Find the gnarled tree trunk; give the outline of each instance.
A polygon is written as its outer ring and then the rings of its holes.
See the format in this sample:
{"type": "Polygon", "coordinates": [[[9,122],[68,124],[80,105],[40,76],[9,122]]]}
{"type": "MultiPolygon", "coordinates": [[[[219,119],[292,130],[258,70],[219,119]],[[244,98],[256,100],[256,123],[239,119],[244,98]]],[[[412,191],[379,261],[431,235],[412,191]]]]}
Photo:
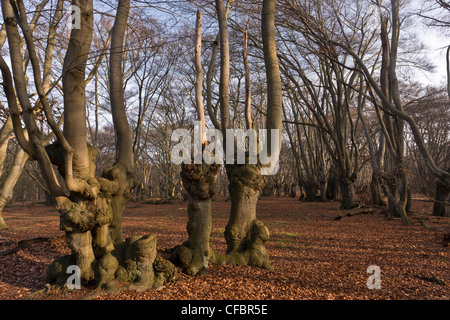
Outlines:
{"type": "Polygon", "coordinates": [[[187,230],[189,239],[180,246],[175,247],[172,252],[172,260],[179,264],[186,273],[194,275],[203,273],[207,271],[210,263],[214,262],[215,252],[210,243],[210,236],[212,223],[211,208],[212,199],[216,192],[216,178],[221,165],[201,163],[203,164],[183,164],[181,174],[183,185],[187,192],[188,198],[188,217],[187,230]]]}
{"type": "MultiPolygon", "coordinates": [[[[197,164],[193,163],[187,164],[182,164],[181,176],[184,188],[187,192],[188,204],[188,220],[187,224],[188,240],[181,245],[172,249],[171,260],[180,265],[183,270],[187,273],[193,275],[204,273],[208,270],[209,264],[213,262],[215,257],[215,252],[210,243],[210,236],[212,223],[211,208],[212,199],[216,193],[216,180],[221,165],[216,163],[206,164],[202,156],[202,164],[197,164]]],[[[196,28],[195,66],[197,77],[195,85],[196,93],[196,101],[197,115],[200,122],[201,135],[202,155],[206,145],[206,131],[204,109],[202,97],[203,77],[203,73],[201,63],[202,18],[202,13],[197,11],[196,28]]]]}
{"type": "MultiPolygon", "coordinates": [[[[261,165],[261,154],[258,164],[250,164],[248,156],[244,164],[227,164],[227,173],[230,181],[229,190],[232,203],[231,208],[230,218],[225,231],[225,236],[227,243],[227,253],[223,255],[218,255],[215,263],[225,263],[251,265],[268,269],[272,269],[265,246],[269,238],[269,232],[266,226],[256,218],[256,204],[261,192],[266,184],[268,179],[265,165],[261,165]]],[[[275,40],[274,13],[276,0],[264,0],[262,14],[262,33],[267,82],[267,115],[266,119],[267,139],[267,149],[269,157],[275,155],[271,160],[277,163],[281,144],[281,132],[278,136],[277,144],[272,147],[272,128],[281,131],[282,127],[282,97],[280,73],[278,64],[275,40]]],[[[220,96],[222,119],[222,131],[228,128],[228,94],[224,92],[228,90],[229,61],[227,44],[228,34],[222,0],[216,0],[216,6],[219,17],[221,47],[221,86],[225,89],[220,96]]],[[[246,109],[247,116],[250,113],[246,109]]],[[[272,168],[276,165],[271,163],[272,168]]]]}
{"type": "Polygon", "coordinates": [[[216,263],[223,264],[238,264],[255,266],[271,270],[272,268],[269,262],[269,257],[265,247],[266,244],[269,239],[269,232],[262,222],[256,219],[256,207],[259,196],[267,182],[268,176],[261,175],[261,165],[244,164],[227,166],[227,171],[230,183],[229,188],[231,202],[231,209],[230,218],[225,230],[225,237],[227,244],[227,251],[225,255],[218,255],[216,259],[216,263]]]}
{"type": "Polygon", "coordinates": [[[11,110],[18,114],[16,95],[22,107],[29,140],[23,134],[20,122],[13,118],[14,130],[22,148],[37,160],[49,190],[56,202],[56,207],[60,213],[60,228],[64,231],[71,254],[57,259],[47,268],[46,281],[62,285],[68,280],[67,268],[72,265],[78,266],[83,283],[96,282],[98,286],[113,286],[116,280],[133,282],[130,287],[140,289],[152,288],[176,277],[176,270],[174,266],[156,255],[156,238],[150,235],[134,237],[122,242],[121,219],[123,210],[135,185],[132,145],[132,136],[125,111],[123,88],[123,43],[130,5],[130,0],[120,0],[112,32],[110,68],[111,111],[117,139],[116,162],[99,177],[95,178],[95,158],[98,151],[86,142],[86,119],[85,72],[93,33],[93,0],[77,0],[72,3],[80,8],[80,28],[72,30],[63,68],[64,118],[64,132],[60,131],[53,117],[41,76],[39,60],[35,52],[33,38],[26,19],[26,11],[21,1],[13,11],[12,2],[2,0],[2,9],[6,24],[12,68],[14,75],[14,85],[7,65],[0,59],[0,66],[3,74],[5,91],[11,110]],[[42,133],[38,128],[27,90],[17,25],[21,28],[26,42],[39,99],[48,123],[56,137],[56,142],[44,148],[42,133]],[[52,165],[56,165],[64,179],[70,194],[66,195],[56,178],[52,165]]]}

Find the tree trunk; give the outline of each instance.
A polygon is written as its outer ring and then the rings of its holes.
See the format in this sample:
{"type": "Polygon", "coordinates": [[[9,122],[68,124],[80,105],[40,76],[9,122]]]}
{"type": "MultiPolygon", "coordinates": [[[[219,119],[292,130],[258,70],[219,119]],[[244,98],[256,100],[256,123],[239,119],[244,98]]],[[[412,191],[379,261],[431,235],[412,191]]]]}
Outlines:
{"type": "Polygon", "coordinates": [[[374,173],[372,175],[371,185],[370,183],[371,193],[372,203],[377,206],[386,206],[386,204],[383,200],[381,194],[381,185],[380,180],[381,178],[374,173]]]}
{"type": "Polygon", "coordinates": [[[221,126],[223,137],[223,146],[226,146],[226,131],[229,127],[229,89],[230,67],[230,62],[228,28],[226,11],[225,9],[223,0],[216,0],[215,2],[219,25],[220,55],[220,73],[219,94],[219,98],[221,114],[221,126]]]}
{"type": "Polygon", "coordinates": [[[131,196],[131,192],[137,182],[132,172],[128,171],[124,165],[117,163],[103,172],[102,176],[98,179],[101,185],[102,194],[100,194],[100,198],[104,198],[105,203],[99,202],[99,213],[103,210],[111,210],[111,221],[109,226],[110,228],[111,238],[114,244],[118,244],[122,242],[122,214],[126,204],[131,196]],[[100,208],[104,205],[104,209],[100,208]]]}
{"type": "Polygon", "coordinates": [[[93,28],[93,2],[88,0],[78,1],[74,3],[80,7],[81,11],[80,17],[81,21],[79,29],[75,28],[71,31],[70,39],[64,60],[62,79],[64,95],[64,135],[72,148],[74,153],[73,168],[65,168],[72,170],[75,178],[84,179],[89,179],[90,167],[89,154],[87,145],[86,108],[85,81],[85,71],[92,38],[93,28]]]}
{"type": "Polygon", "coordinates": [[[327,199],[330,200],[337,201],[340,197],[339,190],[339,186],[337,177],[335,173],[335,172],[333,165],[330,169],[328,176],[327,183],[327,187],[326,191],[327,199]]]}
{"type": "Polygon", "coordinates": [[[225,237],[227,244],[227,252],[223,255],[217,255],[215,260],[217,264],[237,264],[254,266],[272,270],[267,252],[265,246],[269,238],[269,232],[262,222],[256,219],[256,207],[259,196],[265,185],[269,177],[261,175],[261,165],[244,164],[228,166],[227,171],[230,182],[229,189],[232,203],[231,208],[230,218],[225,230],[225,237]]]}
{"type": "Polygon", "coordinates": [[[449,217],[450,215],[450,205],[448,204],[450,201],[450,190],[445,183],[438,179],[436,182],[435,201],[433,208],[433,214],[434,216],[438,216],[449,217]]]}
{"type": "MultiPolygon", "coordinates": [[[[89,200],[74,193],[64,206],[59,207],[61,216],[60,221],[60,228],[66,232],[66,239],[72,254],[57,259],[47,269],[46,282],[64,285],[68,276],[65,271],[68,265],[75,264],[80,267],[82,283],[88,283],[94,280],[98,287],[114,288],[116,280],[133,282],[129,287],[139,289],[147,289],[160,286],[164,280],[175,279],[176,275],[175,267],[161,258],[155,257],[143,247],[140,254],[130,252],[133,248],[136,237],[122,241],[122,212],[131,195],[131,191],[136,183],[134,177],[123,164],[117,163],[102,174],[97,180],[100,185],[100,192],[94,200],[89,200]],[[158,277],[153,275],[157,273],[158,277]]],[[[144,243],[144,239],[155,236],[146,235],[138,238],[144,243]]],[[[55,151],[49,146],[49,153],[54,155],[55,151]]],[[[89,152],[96,154],[93,150],[89,152]]]]}
{"type": "MultiPolygon", "coordinates": [[[[256,206],[260,191],[262,190],[261,186],[253,184],[259,177],[257,173],[249,165],[245,166],[234,166],[229,174],[230,184],[229,186],[231,202],[231,212],[229,221],[225,229],[225,237],[227,244],[227,253],[235,252],[240,248],[252,222],[256,219],[256,206]],[[251,181],[251,184],[246,183],[251,181]]],[[[265,180],[261,179],[260,184],[265,184],[265,180]]]]}
{"type": "Polygon", "coordinates": [[[354,191],[354,184],[352,180],[350,178],[346,177],[339,177],[339,184],[342,197],[340,209],[348,210],[357,207],[357,205],[354,201],[355,194],[354,191]]]}
{"type": "Polygon", "coordinates": [[[100,178],[95,178],[95,161],[98,151],[86,143],[85,113],[84,76],[86,62],[80,58],[88,56],[92,30],[92,0],[80,1],[82,13],[81,29],[72,31],[71,39],[65,61],[64,84],[65,112],[65,133],[74,151],[73,172],[77,188],[72,190],[67,180],[67,170],[72,170],[72,166],[67,164],[67,150],[56,143],[46,148],[47,152],[66,179],[66,184],[71,192],[69,197],[57,204],[61,215],[60,226],[66,233],[66,239],[72,255],[62,257],[54,261],[47,269],[47,282],[63,284],[67,280],[66,265],[75,264],[81,269],[81,279],[85,282],[95,280],[98,287],[115,287],[115,281],[131,281],[130,288],[141,290],[160,286],[164,280],[173,280],[176,275],[175,267],[156,255],[156,237],[152,235],[138,236],[122,241],[122,212],[136,184],[134,173],[134,161],[132,149],[132,134],[128,124],[125,108],[123,89],[123,44],[130,4],[130,0],[119,0],[117,12],[112,31],[110,65],[110,90],[111,108],[117,143],[115,163],[103,172],[100,178]],[[70,63],[70,70],[65,69],[70,63]]]}
{"type": "Polygon", "coordinates": [[[210,165],[203,163],[201,165],[193,164],[183,164],[181,174],[183,185],[187,192],[188,200],[188,221],[187,226],[188,240],[180,246],[175,247],[172,251],[171,260],[180,265],[184,272],[193,275],[206,272],[209,268],[209,264],[214,261],[215,252],[210,243],[210,236],[212,223],[211,208],[212,199],[216,192],[216,180],[220,165],[214,164],[210,165]]]}
{"type": "Polygon", "coordinates": [[[304,191],[304,197],[303,201],[310,202],[315,202],[319,199],[318,198],[316,195],[319,187],[316,183],[312,184],[314,183],[303,182],[302,184],[304,191]]]}
{"type": "MultiPolygon", "coordinates": [[[[6,122],[5,122],[0,130],[0,178],[3,174],[4,166],[7,153],[8,144],[10,136],[13,131],[13,125],[12,121],[11,116],[7,116],[6,122]]],[[[0,102],[0,107],[4,108],[3,107],[2,104],[0,102]]]]}
{"type": "Polygon", "coordinates": [[[86,231],[84,232],[66,232],[66,241],[69,248],[71,249],[72,255],[76,260],[76,265],[80,268],[80,272],[81,280],[85,283],[87,283],[94,279],[94,265],[95,257],[92,244],[92,236],[91,231],[86,231]]]}
{"type": "Polygon", "coordinates": [[[405,208],[405,212],[407,213],[411,213],[412,211],[411,212],[412,203],[411,186],[408,182],[407,185],[407,199],[405,208]]]}
{"type": "Polygon", "coordinates": [[[396,168],[391,174],[391,178],[386,182],[387,188],[386,186],[385,191],[388,195],[388,214],[393,217],[400,217],[406,225],[411,224],[407,216],[406,209],[408,198],[408,184],[406,175],[402,169],[396,168]]]}
{"type": "Polygon", "coordinates": [[[320,198],[319,198],[321,202],[326,202],[327,200],[326,192],[327,188],[326,187],[326,183],[325,181],[321,181],[319,185],[320,194],[320,198]]]}
{"type": "Polygon", "coordinates": [[[46,206],[55,206],[56,204],[52,195],[46,191],[44,189],[45,201],[46,202],[44,202],[46,206]]]}
{"type": "Polygon", "coordinates": [[[297,191],[297,185],[294,183],[292,183],[290,187],[289,197],[290,196],[292,198],[296,198],[297,194],[296,189],[297,191]]]}
{"type": "Polygon", "coordinates": [[[13,190],[16,183],[21,174],[26,163],[28,159],[28,154],[26,154],[20,146],[17,146],[12,166],[9,171],[0,189],[0,228],[7,226],[2,217],[2,213],[5,206],[11,199],[13,195],[13,190]]]}
{"type": "Polygon", "coordinates": [[[0,229],[3,228],[7,228],[7,225],[3,218],[1,212],[0,215],[0,229]]]}

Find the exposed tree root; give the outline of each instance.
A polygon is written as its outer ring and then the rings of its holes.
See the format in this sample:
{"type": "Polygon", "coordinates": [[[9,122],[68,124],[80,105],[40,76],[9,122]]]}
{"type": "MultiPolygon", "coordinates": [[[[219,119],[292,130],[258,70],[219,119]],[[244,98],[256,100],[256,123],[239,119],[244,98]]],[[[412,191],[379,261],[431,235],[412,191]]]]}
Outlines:
{"type": "MultiPolygon", "coordinates": [[[[117,282],[129,282],[128,289],[145,290],[162,286],[165,281],[172,281],[177,279],[178,270],[173,264],[157,255],[156,246],[156,235],[146,235],[144,236],[138,236],[126,239],[123,243],[115,246],[113,251],[105,255],[100,259],[93,262],[91,268],[95,275],[96,284],[98,289],[106,288],[108,290],[115,290],[117,282]]],[[[60,257],[51,264],[47,269],[46,278],[46,283],[55,284],[63,287],[67,282],[70,275],[66,273],[67,268],[71,265],[77,264],[76,258],[73,254],[60,257]]]]}
{"type": "Polygon", "coordinates": [[[238,250],[227,253],[226,254],[216,255],[215,264],[223,264],[242,265],[253,266],[269,270],[273,270],[273,269],[269,262],[269,257],[265,246],[269,239],[269,232],[266,226],[261,221],[254,219],[244,240],[238,250]]]}

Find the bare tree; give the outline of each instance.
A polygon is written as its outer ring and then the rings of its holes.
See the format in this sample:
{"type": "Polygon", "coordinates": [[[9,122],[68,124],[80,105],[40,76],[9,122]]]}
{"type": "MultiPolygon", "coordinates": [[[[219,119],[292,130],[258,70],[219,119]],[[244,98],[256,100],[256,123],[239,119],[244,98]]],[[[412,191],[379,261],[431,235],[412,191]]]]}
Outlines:
{"type": "MultiPolygon", "coordinates": [[[[172,252],[172,259],[179,262],[186,272],[193,275],[206,272],[208,270],[210,262],[214,261],[214,250],[211,246],[210,241],[210,236],[212,223],[211,208],[211,201],[216,192],[216,181],[218,172],[221,166],[218,163],[206,164],[202,156],[202,164],[195,164],[193,158],[189,164],[182,163],[181,177],[188,196],[188,217],[187,228],[189,239],[180,246],[176,247],[172,252]]],[[[201,63],[202,23],[202,11],[197,11],[195,34],[195,69],[196,73],[195,92],[195,101],[197,117],[200,124],[202,152],[207,147],[205,116],[203,101],[203,71],[201,63]]]]}
{"type": "MultiPolygon", "coordinates": [[[[448,15],[450,11],[450,4],[444,0],[428,0],[423,2],[422,7],[418,13],[419,16],[425,18],[426,23],[431,26],[445,30],[450,26],[450,22],[448,18],[448,15]]],[[[448,181],[443,181],[444,180],[439,174],[436,181],[435,196],[435,201],[433,209],[433,215],[440,216],[450,216],[450,207],[447,202],[450,198],[450,187],[448,181]]],[[[448,45],[446,54],[447,80],[447,90],[448,96],[450,99],[450,46],[448,45]]],[[[450,166],[446,171],[450,175],[450,166]]]]}
{"type": "MultiPolygon", "coordinates": [[[[284,44],[280,57],[280,64],[292,109],[293,123],[297,125],[298,143],[305,144],[300,146],[299,155],[304,167],[305,178],[299,180],[306,192],[306,198],[312,200],[316,198],[317,188],[321,187],[321,199],[325,200],[326,161],[321,152],[314,152],[312,147],[317,148],[323,145],[330,156],[329,176],[335,176],[338,182],[342,199],[340,208],[349,209],[357,206],[355,199],[354,183],[361,168],[360,154],[365,145],[358,140],[359,120],[356,115],[357,104],[363,104],[367,101],[363,98],[364,92],[358,93],[354,91],[361,77],[360,71],[356,68],[350,68],[346,66],[352,58],[349,54],[329,45],[325,39],[332,39],[336,37],[345,38],[355,46],[365,61],[373,59],[372,47],[375,40],[373,31],[358,37],[358,26],[366,23],[367,17],[354,12],[354,25],[349,26],[349,21],[342,22],[334,13],[349,10],[345,2],[332,2],[329,6],[319,2],[283,2],[282,10],[284,14],[280,19],[280,23],[283,27],[280,31],[280,43],[284,44]],[[313,136],[306,132],[317,131],[318,135],[314,140],[310,140],[313,136]],[[306,127],[303,133],[299,131],[302,126],[306,127]],[[323,169],[314,171],[315,167],[323,169]],[[317,155],[316,160],[311,155],[317,155]]],[[[350,13],[347,13],[346,19],[350,19],[350,13]]]]}
{"type": "MultiPolygon", "coordinates": [[[[231,164],[227,163],[226,167],[229,180],[230,199],[232,200],[230,218],[225,229],[225,237],[227,244],[227,254],[217,256],[216,263],[226,263],[250,265],[268,269],[272,269],[265,246],[269,238],[269,231],[262,221],[256,219],[256,204],[261,193],[268,180],[268,176],[261,173],[264,166],[260,160],[255,164],[251,164],[249,160],[250,156],[247,152],[245,159],[245,164],[231,164]]],[[[267,107],[266,128],[268,132],[267,139],[267,150],[271,150],[274,161],[278,161],[281,144],[281,132],[272,149],[272,129],[282,131],[282,99],[281,84],[275,40],[275,33],[274,18],[276,1],[264,1],[261,16],[262,38],[267,84],[267,107]]],[[[216,0],[216,8],[219,20],[221,64],[221,90],[219,94],[221,115],[221,127],[225,137],[229,125],[228,90],[229,73],[228,36],[228,30],[223,0],[216,0]]],[[[246,96],[247,102],[250,97],[246,96]]],[[[250,91],[246,90],[249,96],[250,91]]],[[[247,125],[251,122],[247,121],[247,125]]]]}
{"type": "MultiPolygon", "coordinates": [[[[123,87],[123,43],[130,5],[130,0],[119,1],[112,31],[109,65],[111,96],[111,109],[117,143],[115,163],[105,170],[99,178],[95,176],[95,158],[98,151],[87,143],[85,78],[86,66],[90,50],[93,28],[93,0],[80,0],[72,3],[80,8],[80,28],[75,28],[71,31],[69,44],[65,55],[62,75],[64,102],[64,131],[60,130],[52,115],[50,106],[42,82],[39,61],[36,56],[35,45],[27,20],[24,4],[20,1],[13,3],[2,1],[2,9],[7,31],[12,70],[14,75],[14,84],[11,80],[7,67],[2,68],[9,103],[13,111],[18,112],[15,102],[14,88],[23,110],[25,124],[29,137],[27,141],[23,133],[19,140],[23,149],[37,160],[50,193],[55,199],[56,207],[60,213],[60,228],[65,231],[67,243],[72,253],[56,260],[47,268],[47,281],[51,283],[64,284],[67,278],[66,268],[70,265],[77,265],[80,269],[81,278],[85,283],[95,280],[98,286],[113,286],[116,279],[133,282],[131,287],[141,289],[160,285],[174,272],[171,265],[167,264],[168,270],[155,273],[152,265],[156,258],[156,236],[135,237],[122,242],[121,223],[122,211],[135,184],[132,137],[125,110],[123,87]],[[56,137],[56,142],[44,148],[40,130],[36,124],[36,116],[28,96],[20,49],[19,35],[17,25],[21,28],[27,45],[27,49],[32,67],[34,83],[39,97],[39,104],[43,109],[48,123],[56,137]],[[55,175],[52,164],[56,164],[70,194],[66,194],[55,175]],[[138,274],[130,270],[139,270],[138,274]]],[[[16,134],[22,130],[14,124],[16,134]]]]}
{"type": "MultiPolygon", "coordinates": [[[[6,225],[2,217],[2,212],[4,207],[11,199],[13,195],[13,189],[19,178],[27,161],[28,156],[21,148],[18,143],[14,156],[14,160],[12,165],[9,169],[0,190],[0,227],[5,227],[6,225]]],[[[56,29],[60,20],[61,8],[64,1],[61,0],[56,3],[55,12],[48,32],[47,45],[45,50],[44,65],[44,77],[43,84],[44,88],[47,92],[51,92],[50,83],[50,76],[55,40],[56,29]]],[[[18,121],[17,114],[13,116],[10,115],[11,110],[7,110],[6,119],[0,132],[0,176],[3,172],[4,168],[4,162],[11,133],[13,132],[13,117],[17,125],[18,121]]],[[[43,9],[46,5],[48,1],[45,0],[37,4],[30,25],[31,32],[36,29],[38,20],[42,17],[43,9]]],[[[6,30],[5,25],[2,25],[0,41],[0,49],[6,41],[6,30]]],[[[29,57],[25,56],[24,66],[28,63],[29,57]]],[[[6,66],[2,63],[2,68],[7,74],[6,66]]],[[[52,136],[48,136],[47,142],[51,140],[52,136]]],[[[27,135],[26,131],[23,132],[24,136],[27,135]]]]}

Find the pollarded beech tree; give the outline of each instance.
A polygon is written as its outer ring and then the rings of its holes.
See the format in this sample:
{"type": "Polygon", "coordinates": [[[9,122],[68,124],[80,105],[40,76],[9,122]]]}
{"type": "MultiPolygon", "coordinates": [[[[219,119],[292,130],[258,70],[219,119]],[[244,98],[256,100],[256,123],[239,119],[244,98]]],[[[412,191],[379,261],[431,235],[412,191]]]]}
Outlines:
{"type": "MultiPolygon", "coordinates": [[[[261,192],[268,181],[268,175],[261,174],[264,167],[261,160],[261,144],[257,151],[259,155],[257,164],[251,164],[247,152],[244,164],[227,164],[226,169],[230,183],[229,187],[231,202],[231,209],[229,221],[225,229],[225,237],[227,244],[227,253],[222,255],[217,255],[216,263],[224,263],[250,265],[268,269],[272,269],[265,246],[269,238],[269,232],[264,223],[256,218],[256,205],[261,192]]],[[[282,113],[282,98],[281,81],[275,41],[275,29],[274,20],[276,0],[264,0],[262,8],[262,36],[267,85],[267,108],[266,129],[267,153],[272,161],[277,162],[281,145],[282,113]],[[279,130],[278,142],[272,148],[272,129],[279,130]]],[[[228,92],[229,72],[228,27],[223,0],[216,0],[216,8],[219,21],[220,57],[221,62],[219,96],[221,115],[221,127],[224,138],[224,146],[226,146],[226,130],[229,126],[229,96],[228,92]]],[[[247,129],[252,129],[252,123],[249,110],[250,104],[246,103],[246,119],[247,129]]],[[[247,103],[249,98],[249,91],[247,90],[247,103]]],[[[275,166],[274,162],[269,165],[275,166]]]]}
{"type": "MultiPolygon", "coordinates": [[[[182,181],[188,197],[188,220],[187,224],[188,240],[181,245],[174,248],[171,254],[174,261],[178,262],[186,273],[193,275],[206,272],[210,263],[214,261],[215,253],[210,243],[210,236],[212,223],[211,208],[212,197],[216,194],[216,183],[217,175],[221,166],[215,163],[210,164],[206,163],[202,157],[202,164],[194,164],[194,157],[189,164],[182,163],[181,174],[182,181]]],[[[202,133],[201,136],[201,148],[203,152],[207,146],[206,133],[205,116],[202,91],[203,87],[203,74],[201,62],[202,20],[202,13],[197,11],[195,34],[196,41],[195,50],[195,63],[196,77],[195,88],[196,110],[202,133]]]]}
{"type": "Polygon", "coordinates": [[[71,2],[80,8],[80,26],[72,29],[64,61],[62,75],[64,106],[64,128],[62,132],[53,117],[41,76],[41,68],[28,22],[24,2],[20,0],[15,2],[3,0],[1,4],[6,27],[13,78],[7,65],[2,63],[3,84],[12,116],[15,134],[22,148],[38,163],[48,188],[56,203],[56,207],[60,214],[60,227],[64,232],[71,254],[57,259],[47,268],[47,282],[63,285],[68,279],[67,268],[71,265],[79,266],[81,279],[84,283],[95,282],[98,286],[114,287],[115,280],[131,282],[130,286],[139,289],[145,289],[161,285],[163,281],[176,278],[176,270],[172,264],[157,256],[155,235],[136,236],[123,241],[121,228],[122,212],[135,184],[132,144],[132,135],[128,122],[124,103],[123,74],[122,68],[123,56],[122,50],[130,5],[130,0],[118,0],[116,17],[111,32],[111,46],[109,62],[109,70],[111,111],[116,135],[116,162],[104,171],[99,178],[95,176],[95,158],[98,151],[87,143],[85,82],[86,65],[90,50],[93,30],[93,0],[75,0],[71,2]],[[28,95],[23,66],[18,26],[20,28],[26,43],[32,69],[34,84],[39,98],[37,106],[33,106],[28,95]],[[57,138],[52,145],[44,146],[41,132],[36,121],[35,108],[43,108],[48,124],[57,138]],[[65,182],[69,195],[58,182],[52,165],[56,165],[65,182]],[[29,139],[23,133],[15,95],[22,108],[23,118],[29,139]]]}

